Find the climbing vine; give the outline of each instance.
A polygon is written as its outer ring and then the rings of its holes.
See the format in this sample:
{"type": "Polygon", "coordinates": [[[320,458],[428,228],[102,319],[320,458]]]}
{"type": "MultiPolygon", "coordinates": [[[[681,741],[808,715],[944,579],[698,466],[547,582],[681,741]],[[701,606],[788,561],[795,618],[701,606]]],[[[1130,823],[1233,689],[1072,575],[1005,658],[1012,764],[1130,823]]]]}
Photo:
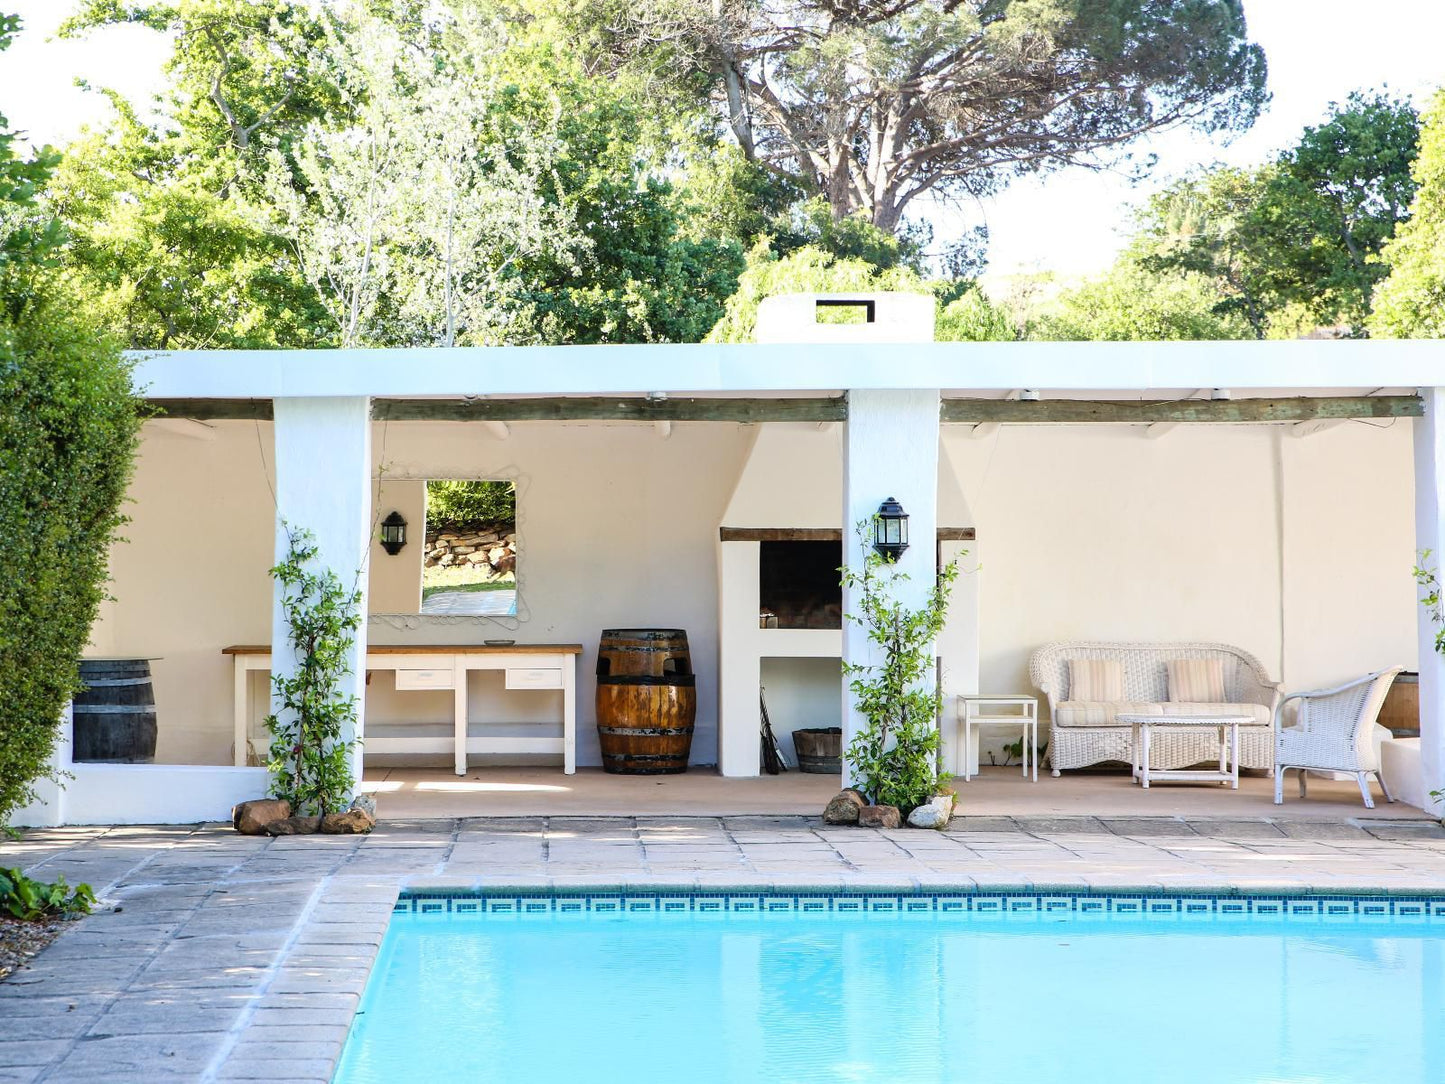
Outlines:
{"type": "Polygon", "coordinates": [[[270,570],[281,589],[280,604],[295,657],[295,670],[276,674],[273,679],[277,710],[265,720],[272,736],[269,764],[274,796],[288,800],[296,814],[318,815],[341,810],[348,804],[355,781],[351,772],[350,752],[355,742],[345,735],[354,731],[358,699],[341,692],[341,681],[351,670],[351,654],[361,622],[361,594],[358,588],[345,589],[334,570],[316,567],[317,547],[311,532],[287,528],[288,549],[285,559],[270,570]]]}
{"type": "Polygon", "coordinates": [[[932,681],[933,645],[944,626],[951,589],[959,571],[956,560],[939,570],[925,606],[915,611],[898,602],[896,587],[910,577],[870,549],[871,524],[866,520],[856,527],[867,554],[861,569],[842,568],[842,584],[856,592],[858,610],[845,618],[863,628],[883,658],[880,663],[844,663],[856,704],[869,723],[849,744],[847,755],[853,782],[872,803],[897,806],[905,813],[930,800],[945,777],[938,769],[939,732],[936,725],[942,695],[932,681]]]}

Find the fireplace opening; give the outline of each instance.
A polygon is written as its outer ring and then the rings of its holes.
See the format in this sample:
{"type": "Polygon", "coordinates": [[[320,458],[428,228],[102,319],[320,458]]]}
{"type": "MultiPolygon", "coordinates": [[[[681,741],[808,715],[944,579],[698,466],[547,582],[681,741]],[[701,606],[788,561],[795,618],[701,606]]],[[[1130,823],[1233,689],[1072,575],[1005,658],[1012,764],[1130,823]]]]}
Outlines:
{"type": "Polygon", "coordinates": [[[842,598],[839,569],[842,564],[842,540],[760,541],[760,570],[759,579],[760,625],[765,628],[794,629],[842,629],[842,598]]]}

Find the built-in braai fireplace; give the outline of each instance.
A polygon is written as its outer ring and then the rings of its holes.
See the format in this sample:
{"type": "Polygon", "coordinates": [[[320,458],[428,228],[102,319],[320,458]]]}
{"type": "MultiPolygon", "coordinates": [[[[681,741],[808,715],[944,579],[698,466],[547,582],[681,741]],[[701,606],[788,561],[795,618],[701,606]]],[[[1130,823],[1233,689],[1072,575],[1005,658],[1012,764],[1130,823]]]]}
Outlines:
{"type": "Polygon", "coordinates": [[[759,623],[761,628],[794,629],[841,629],[842,607],[839,569],[842,564],[841,539],[830,540],[764,540],[759,543],[759,623]]]}

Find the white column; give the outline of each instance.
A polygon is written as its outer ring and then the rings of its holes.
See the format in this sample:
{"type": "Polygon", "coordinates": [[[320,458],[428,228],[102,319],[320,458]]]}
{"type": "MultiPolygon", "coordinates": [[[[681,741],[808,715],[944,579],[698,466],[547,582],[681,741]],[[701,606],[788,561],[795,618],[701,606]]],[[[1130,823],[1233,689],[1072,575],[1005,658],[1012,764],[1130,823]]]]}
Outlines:
{"type": "MultiPolygon", "coordinates": [[[[1416,547],[1418,551],[1431,551],[1426,566],[1440,570],[1445,559],[1445,387],[1420,389],[1425,407],[1424,416],[1413,420],[1415,471],[1416,547]]],[[[1435,649],[1436,626],[1422,606],[1418,611],[1420,725],[1422,780],[1427,802],[1430,791],[1445,789],[1445,659],[1435,649]]],[[[1436,800],[1432,813],[1441,814],[1443,805],[1436,800]]]]}
{"type": "MultiPolygon", "coordinates": [[[[901,601],[911,609],[921,608],[926,602],[936,576],[937,493],[940,395],[938,391],[857,390],[848,392],[848,415],[844,437],[843,506],[844,561],[850,568],[859,569],[871,547],[857,536],[856,525],[875,516],[879,505],[891,496],[899,501],[909,517],[910,546],[895,566],[910,577],[897,590],[901,601]]],[[[865,629],[844,620],[842,658],[849,663],[876,661],[865,629]]],[[[843,680],[843,745],[845,752],[854,735],[866,726],[866,719],[856,710],[846,676],[843,680]]],[[[845,589],[842,604],[845,614],[857,612],[855,593],[845,589]]],[[[844,776],[848,780],[850,771],[845,759],[844,776]]]]}
{"type": "MultiPolygon", "coordinates": [[[[353,645],[350,673],[343,681],[341,693],[356,697],[357,713],[353,738],[362,739],[364,714],[367,574],[371,529],[371,439],[370,400],[366,397],[276,398],[274,405],[274,429],[277,509],[276,544],[277,562],[284,560],[288,547],[286,528],[309,530],[314,538],[320,562],[335,573],[344,587],[360,589],[362,622],[353,645]]],[[[272,662],[274,673],[294,672],[295,662],[277,592],[273,601],[272,662]]],[[[355,780],[361,779],[362,753],[360,743],[353,748],[352,767],[355,780]]]]}
{"type": "Polygon", "coordinates": [[[760,545],[757,541],[720,541],[720,610],[718,763],[721,775],[729,777],[756,777],[760,775],[760,697],[761,666],[755,640],[758,634],[760,545]]]}

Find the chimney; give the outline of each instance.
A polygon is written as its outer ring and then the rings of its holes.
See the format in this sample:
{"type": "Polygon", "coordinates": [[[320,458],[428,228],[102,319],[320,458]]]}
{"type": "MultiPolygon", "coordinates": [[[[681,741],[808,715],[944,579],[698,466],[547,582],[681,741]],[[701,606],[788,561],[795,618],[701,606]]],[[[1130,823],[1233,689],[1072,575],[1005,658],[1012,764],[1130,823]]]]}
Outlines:
{"type": "Polygon", "coordinates": [[[935,300],[931,295],[900,292],[806,293],[778,295],[764,299],[759,306],[755,335],[757,343],[921,343],[934,341],[935,300]]]}

